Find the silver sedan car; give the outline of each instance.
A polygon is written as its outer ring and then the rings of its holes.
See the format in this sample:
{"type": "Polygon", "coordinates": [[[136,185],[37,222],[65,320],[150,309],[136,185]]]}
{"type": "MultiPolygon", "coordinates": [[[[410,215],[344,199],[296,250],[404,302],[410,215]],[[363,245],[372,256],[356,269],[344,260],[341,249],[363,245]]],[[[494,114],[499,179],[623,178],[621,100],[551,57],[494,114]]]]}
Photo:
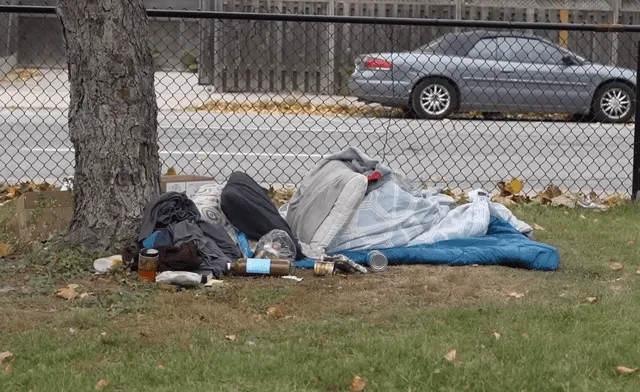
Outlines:
{"type": "Polygon", "coordinates": [[[352,94],[361,101],[408,109],[423,119],[442,119],[457,111],[569,113],[592,117],[601,122],[627,122],[633,118],[635,111],[635,95],[636,71],[593,63],[540,37],[525,33],[508,33],[496,31],[473,31],[447,34],[411,52],[365,54],[358,57],[348,85],[352,94]]]}

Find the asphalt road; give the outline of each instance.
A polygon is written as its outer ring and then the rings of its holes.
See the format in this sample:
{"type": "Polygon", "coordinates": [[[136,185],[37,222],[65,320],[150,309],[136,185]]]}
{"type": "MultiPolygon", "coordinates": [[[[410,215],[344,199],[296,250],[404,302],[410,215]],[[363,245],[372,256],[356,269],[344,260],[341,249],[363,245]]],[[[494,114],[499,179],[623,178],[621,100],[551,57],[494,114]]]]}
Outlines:
{"type": "MultiPolygon", "coordinates": [[[[400,169],[412,178],[430,185],[445,185],[467,189],[481,187],[493,191],[496,181],[517,177],[526,180],[527,188],[538,190],[551,182],[571,190],[615,192],[627,192],[631,184],[633,126],[604,124],[548,122],[457,120],[431,121],[340,117],[241,114],[185,113],[160,113],[160,151],[164,170],[174,166],[180,174],[209,175],[222,182],[233,170],[245,171],[259,182],[272,183],[299,183],[304,175],[324,155],[354,145],[400,169]]],[[[12,181],[28,179],[53,181],[73,174],[73,151],[68,137],[66,111],[50,110],[2,110],[0,128],[3,137],[0,141],[0,181],[12,181]]]]}

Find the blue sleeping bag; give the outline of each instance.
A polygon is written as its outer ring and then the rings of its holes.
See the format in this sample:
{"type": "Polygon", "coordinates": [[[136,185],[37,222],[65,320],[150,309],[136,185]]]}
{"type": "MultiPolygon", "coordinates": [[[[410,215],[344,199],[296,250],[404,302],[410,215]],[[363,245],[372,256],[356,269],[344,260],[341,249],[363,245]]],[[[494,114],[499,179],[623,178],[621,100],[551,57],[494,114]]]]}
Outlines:
{"type": "MultiPolygon", "coordinates": [[[[549,271],[556,270],[560,261],[559,252],[554,247],[531,240],[519,232],[505,220],[495,217],[491,217],[487,235],[479,238],[465,238],[441,241],[431,244],[378,250],[386,256],[390,264],[400,265],[405,264],[435,264],[457,266],[477,264],[482,265],[499,265],[549,271]]],[[[348,251],[338,252],[358,263],[366,263],[370,250],[366,251],[348,251]]],[[[313,268],[314,259],[306,259],[296,262],[296,268],[313,268]]]]}

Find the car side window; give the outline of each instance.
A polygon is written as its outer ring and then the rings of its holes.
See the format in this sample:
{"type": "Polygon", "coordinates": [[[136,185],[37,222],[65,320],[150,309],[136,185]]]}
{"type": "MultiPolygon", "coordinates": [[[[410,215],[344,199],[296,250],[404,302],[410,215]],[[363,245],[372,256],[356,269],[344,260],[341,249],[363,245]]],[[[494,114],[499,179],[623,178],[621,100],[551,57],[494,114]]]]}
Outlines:
{"type": "Polygon", "coordinates": [[[503,55],[502,60],[507,61],[525,63],[550,64],[560,64],[564,53],[556,47],[539,40],[534,39],[511,37],[505,37],[499,46],[503,55]]]}
{"type": "Polygon", "coordinates": [[[472,49],[468,52],[467,57],[478,59],[491,60],[497,60],[497,54],[498,44],[497,39],[481,39],[476,43],[472,49]]]}

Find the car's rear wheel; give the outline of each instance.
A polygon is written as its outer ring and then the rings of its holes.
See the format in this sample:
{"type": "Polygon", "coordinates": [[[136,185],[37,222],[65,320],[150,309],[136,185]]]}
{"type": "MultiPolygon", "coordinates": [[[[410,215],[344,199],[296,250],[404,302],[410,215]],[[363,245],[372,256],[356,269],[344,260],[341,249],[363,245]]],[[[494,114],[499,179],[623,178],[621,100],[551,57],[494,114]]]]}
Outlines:
{"type": "Polygon", "coordinates": [[[635,94],[632,88],[623,83],[617,82],[613,82],[605,85],[598,89],[594,97],[592,112],[596,120],[600,122],[615,123],[626,123],[634,116],[635,110],[635,94]]]}
{"type": "Polygon", "coordinates": [[[414,112],[421,118],[426,119],[440,119],[448,117],[455,109],[457,104],[458,96],[457,92],[453,85],[447,80],[439,78],[428,78],[419,83],[414,89],[412,93],[411,101],[414,112]]]}

